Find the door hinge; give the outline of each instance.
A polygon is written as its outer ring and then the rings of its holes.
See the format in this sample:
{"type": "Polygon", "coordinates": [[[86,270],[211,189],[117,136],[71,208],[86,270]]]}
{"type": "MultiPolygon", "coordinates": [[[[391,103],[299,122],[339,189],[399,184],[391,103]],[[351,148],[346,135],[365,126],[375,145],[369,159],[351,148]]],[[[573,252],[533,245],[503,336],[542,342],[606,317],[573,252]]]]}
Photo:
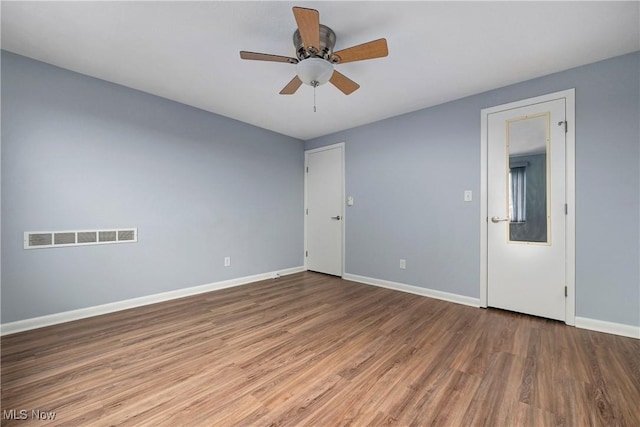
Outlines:
{"type": "Polygon", "coordinates": [[[568,287],[566,286],[565,285],[564,290],[565,297],[568,297],[568,287]]]}
{"type": "Polygon", "coordinates": [[[564,129],[565,133],[568,133],[568,122],[565,120],[563,121],[558,122],[559,127],[560,126],[564,125],[564,129]]]}
{"type": "Polygon", "coordinates": [[[309,171],[309,167],[307,165],[306,169],[306,173],[310,172],[309,171]]]}
{"type": "Polygon", "coordinates": [[[308,251],[305,251],[305,257],[308,257],[308,251]]]}
{"type": "Polygon", "coordinates": [[[308,209],[306,209],[306,215],[308,215],[308,209]]]}
{"type": "Polygon", "coordinates": [[[568,204],[565,203],[564,206],[565,215],[568,215],[568,204]]]}

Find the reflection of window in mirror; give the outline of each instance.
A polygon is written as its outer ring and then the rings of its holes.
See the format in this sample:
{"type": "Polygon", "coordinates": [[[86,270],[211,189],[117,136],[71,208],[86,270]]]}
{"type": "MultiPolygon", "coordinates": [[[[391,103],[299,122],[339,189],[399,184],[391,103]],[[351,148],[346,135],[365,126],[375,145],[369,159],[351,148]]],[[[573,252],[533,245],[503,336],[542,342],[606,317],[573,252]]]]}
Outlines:
{"type": "Polygon", "coordinates": [[[509,173],[509,217],[511,223],[522,223],[526,222],[526,165],[511,165],[509,173]]]}
{"type": "Polygon", "coordinates": [[[508,169],[507,169],[509,181],[508,185],[509,229],[509,242],[527,242],[544,243],[548,242],[548,210],[549,203],[547,195],[548,178],[547,161],[550,116],[548,112],[534,115],[521,117],[507,121],[507,137],[508,169]]]}

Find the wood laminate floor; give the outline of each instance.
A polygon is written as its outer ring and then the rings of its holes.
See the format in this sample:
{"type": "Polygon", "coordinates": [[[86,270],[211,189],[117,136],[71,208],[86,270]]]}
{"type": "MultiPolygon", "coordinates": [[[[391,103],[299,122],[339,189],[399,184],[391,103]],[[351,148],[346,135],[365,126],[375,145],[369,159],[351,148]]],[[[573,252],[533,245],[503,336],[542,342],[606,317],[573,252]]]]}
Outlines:
{"type": "Polygon", "coordinates": [[[1,339],[2,425],[94,425],[204,426],[259,425],[343,425],[532,426],[640,426],[640,340],[577,329],[558,322],[501,311],[473,308],[307,272],[280,278],[7,336],[1,339]],[[55,412],[55,420],[35,420],[33,410],[55,412]]]}

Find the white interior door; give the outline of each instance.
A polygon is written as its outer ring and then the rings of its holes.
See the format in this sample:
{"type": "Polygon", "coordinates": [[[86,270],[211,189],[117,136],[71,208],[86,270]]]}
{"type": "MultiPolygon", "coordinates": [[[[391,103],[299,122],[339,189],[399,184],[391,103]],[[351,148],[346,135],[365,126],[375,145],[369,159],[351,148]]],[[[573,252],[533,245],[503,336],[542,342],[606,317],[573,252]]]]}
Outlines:
{"type": "Polygon", "coordinates": [[[310,270],[338,276],[343,276],[343,235],[344,213],[344,144],[338,144],[306,152],[306,268],[310,270]]]}
{"type": "Polygon", "coordinates": [[[487,188],[487,249],[488,255],[487,278],[487,301],[489,306],[565,321],[566,287],[566,207],[565,158],[566,154],[565,135],[566,130],[565,99],[556,100],[495,112],[488,115],[487,188]]]}

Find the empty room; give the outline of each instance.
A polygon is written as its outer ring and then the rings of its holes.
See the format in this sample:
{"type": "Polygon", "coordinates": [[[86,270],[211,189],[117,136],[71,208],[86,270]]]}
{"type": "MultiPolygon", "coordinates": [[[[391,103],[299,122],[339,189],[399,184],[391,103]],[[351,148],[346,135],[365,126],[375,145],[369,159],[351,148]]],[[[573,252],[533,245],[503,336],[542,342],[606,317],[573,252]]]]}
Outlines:
{"type": "Polygon", "coordinates": [[[640,426],[640,1],[589,1],[554,2],[224,1],[1,1],[1,142],[0,367],[2,426],[269,426],[640,426]]]}

